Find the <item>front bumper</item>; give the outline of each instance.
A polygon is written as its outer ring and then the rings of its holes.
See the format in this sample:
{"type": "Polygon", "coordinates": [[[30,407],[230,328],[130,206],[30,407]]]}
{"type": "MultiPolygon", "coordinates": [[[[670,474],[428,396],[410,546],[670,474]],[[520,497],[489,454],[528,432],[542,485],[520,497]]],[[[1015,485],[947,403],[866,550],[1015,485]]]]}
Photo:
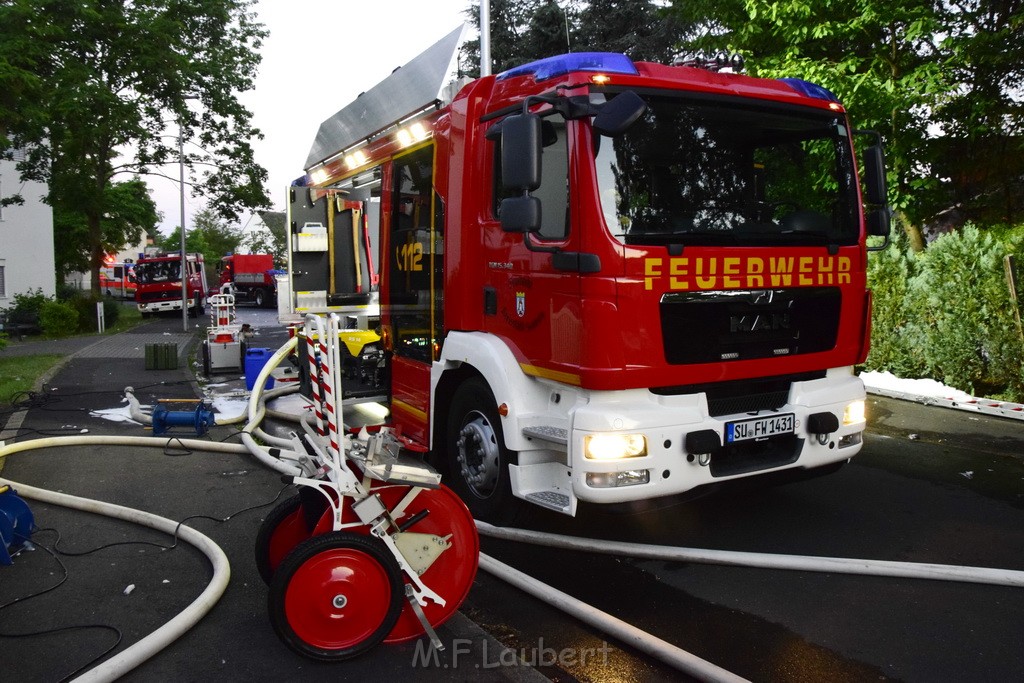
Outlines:
{"type": "MultiPolygon", "coordinates": [[[[619,503],[681,494],[698,487],[767,472],[821,467],[851,458],[861,450],[864,421],[843,425],[844,411],[849,404],[865,399],[863,383],[848,370],[838,369],[822,379],[793,383],[787,404],[776,410],[710,417],[704,394],[661,396],[644,391],[632,392],[626,401],[623,396],[592,394],[587,404],[576,409],[568,445],[572,491],[578,500],[596,503],[619,503]],[[592,460],[583,456],[586,436],[612,432],[644,435],[648,453],[643,456],[610,460],[592,460]],[[725,444],[727,424],[757,417],[793,414],[794,433],[725,444]],[[687,435],[694,433],[717,435],[721,449],[701,448],[705,453],[687,451],[687,435]],[[837,418],[838,426],[832,433],[818,434],[809,432],[810,416],[829,412],[837,418]]],[[[707,438],[690,440],[690,444],[707,443],[707,438]]]]}
{"type": "Polygon", "coordinates": [[[180,311],[182,307],[182,303],[180,299],[168,299],[137,304],[138,310],[142,313],[153,313],[169,311],[180,311]]]}

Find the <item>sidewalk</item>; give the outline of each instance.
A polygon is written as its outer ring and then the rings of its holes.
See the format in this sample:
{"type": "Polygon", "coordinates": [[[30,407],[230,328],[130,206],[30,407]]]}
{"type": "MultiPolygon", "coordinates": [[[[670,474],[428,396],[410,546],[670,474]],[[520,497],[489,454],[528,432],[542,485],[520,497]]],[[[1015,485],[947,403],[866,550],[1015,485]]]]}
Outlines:
{"type": "Polygon", "coordinates": [[[0,350],[0,357],[16,357],[41,354],[72,355],[102,340],[114,338],[113,336],[94,334],[61,339],[43,340],[36,340],[30,339],[22,341],[9,339],[6,348],[0,350]]]}
{"type": "MultiPolygon", "coordinates": [[[[435,657],[422,638],[413,642],[380,646],[353,660],[325,665],[294,654],[277,639],[267,613],[267,588],[258,575],[253,557],[256,533],[264,516],[293,491],[277,474],[248,456],[187,451],[173,437],[196,438],[194,433],[179,428],[159,447],[61,446],[9,455],[0,477],[28,485],[145,510],[175,520],[183,520],[212,539],[227,555],[232,569],[228,590],[210,613],[180,639],[123,678],[128,681],[269,681],[288,680],[333,681],[344,679],[427,681],[448,680],[547,680],[526,666],[491,666],[505,649],[460,612],[437,630],[447,649],[435,657]]],[[[204,590],[212,574],[207,559],[185,543],[170,550],[138,543],[145,541],[167,547],[174,542],[167,535],[116,520],[28,500],[38,530],[31,541],[51,550],[60,534],[60,550],[75,553],[123,542],[82,556],[57,555],[67,570],[67,582],[54,590],[0,610],[0,633],[31,632],[80,625],[86,628],[15,640],[0,637],[0,667],[6,680],[59,680],[115,644],[114,627],[124,637],[112,654],[120,652],[172,619],[204,590]]],[[[97,410],[121,411],[124,387],[131,385],[143,405],[162,399],[193,399],[201,396],[194,369],[186,362],[207,320],[190,320],[198,327],[183,334],[181,320],[167,317],[114,336],[81,337],[70,340],[13,343],[0,354],[63,353],[68,359],[47,382],[45,395],[28,409],[17,431],[16,442],[58,435],[150,436],[141,425],[103,418],[97,410]],[[144,370],[145,344],[174,341],[180,349],[177,370],[144,370]]],[[[0,566],[0,605],[56,585],[64,574],[55,558],[39,549],[17,555],[12,566],[0,566]]],[[[236,428],[218,426],[203,439],[237,443],[236,428]]],[[[224,378],[231,388],[245,386],[240,374],[224,378]]],[[[269,347],[274,337],[269,329],[261,338],[269,347]]]]}

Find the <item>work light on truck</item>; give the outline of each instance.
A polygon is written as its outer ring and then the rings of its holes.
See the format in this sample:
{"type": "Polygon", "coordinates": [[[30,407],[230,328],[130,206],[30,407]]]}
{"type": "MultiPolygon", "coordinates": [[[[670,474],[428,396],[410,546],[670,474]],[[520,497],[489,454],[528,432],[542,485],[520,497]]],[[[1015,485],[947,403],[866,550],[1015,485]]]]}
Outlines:
{"type": "Polygon", "coordinates": [[[650,470],[630,470],[619,472],[588,472],[586,475],[586,481],[587,485],[593,488],[614,488],[644,484],[650,483],[650,470]]]}
{"type": "Polygon", "coordinates": [[[607,434],[594,434],[584,437],[584,451],[587,458],[594,460],[614,460],[648,455],[647,450],[646,438],[639,434],[628,434],[611,433],[607,434]]]}

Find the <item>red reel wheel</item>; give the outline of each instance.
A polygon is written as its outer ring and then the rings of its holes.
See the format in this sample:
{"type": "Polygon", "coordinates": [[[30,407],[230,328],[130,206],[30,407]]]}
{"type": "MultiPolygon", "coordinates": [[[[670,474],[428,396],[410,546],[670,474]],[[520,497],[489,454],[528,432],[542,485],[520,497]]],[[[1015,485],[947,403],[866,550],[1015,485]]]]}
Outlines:
{"type": "Polygon", "coordinates": [[[405,604],[402,575],[397,562],[383,543],[376,538],[345,532],[331,532],[302,541],[282,562],[271,583],[267,604],[271,622],[278,636],[293,651],[311,658],[326,661],[338,661],[356,656],[380,643],[392,630],[405,604]]]}
{"type": "MultiPolygon", "coordinates": [[[[440,555],[420,578],[427,587],[434,591],[447,602],[443,607],[429,600],[422,607],[428,622],[435,628],[449,619],[462,604],[470,590],[478,568],[479,552],[479,539],[474,521],[464,503],[446,486],[422,490],[406,510],[406,514],[396,520],[399,525],[425,509],[430,513],[408,528],[409,532],[449,536],[451,546],[440,555]]],[[[385,643],[400,643],[420,637],[425,630],[405,598],[404,608],[395,626],[385,639],[385,643]]],[[[379,492],[387,507],[392,508],[406,493],[409,487],[382,488],[379,492]]]]}
{"type": "MultiPolygon", "coordinates": [[[[420,578],[426,586],[446,600],[444,607],[429,600],[422,607],[427,620],[432,627],[437,627],[453,615],[469,593],[477,570],[479,558],[479,538],[473,517],[461,499],[445,485],[435,489],[423,489],[395,522],[400,525],[426,509],[429,513],[406,530],[444,537],[450,535],[450,547],[440,555],[420,578]]],[[[384,640],[388,643],[405,642],[423,635],[424,629],[407,601],[403,597],[404,608],[394,629],[384,640]]],[[[411,486],[374,482],[372,492],[380,495],[383,503],[390,511],[407,494],[411,486]]],[[[327,510],[315,527],[314,535],[329,533],[333,526],[331,511],[327,510]]],[[[347,504],[341,517],[345,523],[358,521],[354,513],[347,504]]],[[[368,534],[369,530],[365,525],[351,529],[355,533],[368,534]]]]}

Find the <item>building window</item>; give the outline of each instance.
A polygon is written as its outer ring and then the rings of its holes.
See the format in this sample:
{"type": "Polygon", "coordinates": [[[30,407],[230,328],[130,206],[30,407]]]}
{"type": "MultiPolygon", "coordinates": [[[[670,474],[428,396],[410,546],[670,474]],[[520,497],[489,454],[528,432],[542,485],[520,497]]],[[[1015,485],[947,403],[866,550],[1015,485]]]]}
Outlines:
{"type": "Polygon", "coordinates": [[[0,260],[0,299],[7,297],[6,291],[5,280],[5,261],[0,260]]]}

